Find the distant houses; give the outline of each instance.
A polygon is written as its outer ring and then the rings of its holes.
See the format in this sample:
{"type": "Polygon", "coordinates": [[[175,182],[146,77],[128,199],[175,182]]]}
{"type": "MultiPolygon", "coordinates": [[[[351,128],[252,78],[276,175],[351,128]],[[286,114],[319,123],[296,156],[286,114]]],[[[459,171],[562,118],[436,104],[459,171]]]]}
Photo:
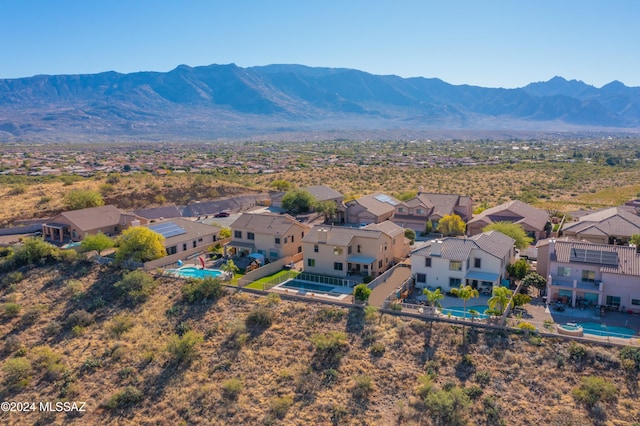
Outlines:
{"type": "Polygon", "coordinates": [[[619,206],[599,211],[582,217],[577,222],[569,223],[564,225],[561,235],[578,240],[582,240],[600,244],[628,244],[631,237],[635,234],[640,234],[640,217],[636,215],[634,209],[626,206],[619,206]]]}
{"type": "Polygon", "coordinates": [[[374,193],[349,201],[345,203],[345,222],[349,224],[362,224],[364,225],[374,223],[374,224],[381,223],[391,218],[395,211],[396,206],[400,204],[400,201],[393,197],[382,193],[374,193]]]}
{"type": "Polygon", "coordinates": [[[527,234],[536,241],[548,237],[551,230],[550,218],[548,213],[544,210],[537,208],[518,200],[514,200],[485,210],[472,218],[467,224],[467,235],[473,236],[481,233],[484,228],[492,223],[501,222],[506,222],[515,223],[521,225],[527,234]]]}
{"type": "Polygon", "coordinates": [[[392,220],[403,227],[412,229],[418,233],[425,232],[427,228],[433,230],[437,228],[439,222],[444,216],[455,214],[461,217],[464,222],[468,222],[472,218],[473,208],[473,203],[471,197],[452,194],[427,193],[419,192],[416,197],[400,203],[395,206],[395,211],[392,220]]]}

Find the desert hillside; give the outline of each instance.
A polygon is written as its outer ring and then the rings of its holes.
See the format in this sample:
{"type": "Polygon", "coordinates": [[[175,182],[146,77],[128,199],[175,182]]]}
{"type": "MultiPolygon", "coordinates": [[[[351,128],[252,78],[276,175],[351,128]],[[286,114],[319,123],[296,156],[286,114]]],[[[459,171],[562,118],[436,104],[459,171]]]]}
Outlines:
{"type": "Polygon", "coordinates": [[[38,424],[191,424],[248,425],[252,424],[421,425],[485,424],[490,425],[577,425],[596,424],[629,425],[640,423],[640,405],[637,400],[639,355],[635,350],[571,343],[561,339],[468,328],[381,313],[374,310],[281,299],[274,295],[260,295],[192,284],[166,277],[123,276],[122,270],[81,261],[1,273],[1,400],[5,401],[38,402],[86,402],[85,412],[2,412],[1,423],[15,425],[38,424]]]}

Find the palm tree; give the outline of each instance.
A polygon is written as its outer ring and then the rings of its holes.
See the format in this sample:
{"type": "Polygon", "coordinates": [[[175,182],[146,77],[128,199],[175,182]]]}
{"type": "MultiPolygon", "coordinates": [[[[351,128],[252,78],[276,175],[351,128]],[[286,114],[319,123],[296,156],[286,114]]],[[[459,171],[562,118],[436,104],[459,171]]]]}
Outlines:
{"type": "Polygon", "coordinates": [[[471,298],[475,298],[479,297],[479,293],[477,289],[475,289],[469,285],[464,286],[462,283],[460,286],[461,287],[452,289],[451,293],[463,300],[463,318],[466,318],[466,305],[467,301],[471,298]]]}
{"type": "Polygon", "coordinates": [[[503,314],[507,306],[513,307],[512,291],[505,287],[495,287],[492,293],[492,297],[488,300],[488,304],[491,309],[499,312],[503,314]]]}
{"type": "Polygon", "coordinates": [[[441,289],[437,288],[436,290],[432,291],[426,288],[423,291],[423,293],[427,298],[430,307],[431,306],[441,307],[440,303],[439,301],[443,299],[445,295],[441,293],[441,289]]]}
{"type": "Polygon", "coordinates": [[[225,273],[229,275],[229,279],[233,278],[235,273],[239,271],[239,269],[231,259],[228,259],[226,263],[221,266],[221,268],[225,273]]]}

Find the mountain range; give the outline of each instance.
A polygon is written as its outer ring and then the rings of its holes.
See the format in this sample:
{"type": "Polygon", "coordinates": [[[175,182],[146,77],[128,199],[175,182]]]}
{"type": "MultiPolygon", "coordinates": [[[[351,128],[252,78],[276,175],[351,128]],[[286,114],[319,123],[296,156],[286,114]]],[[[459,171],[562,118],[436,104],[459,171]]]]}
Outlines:
{"type": "Polygon", "coordinates": [[[555,77],[546,82],[538,82],[516,89],[486,88],[468,85],[453,85],[436,78],[403,78],[392,75],[375,75],[352,69],[307,67],[300,65],[273,65],[244,68],[231,64],[194,67],[182,65],[169,72],[141,72],[126,74],[111,72],[82,75],[42,75],[26,78],[0,80],[0,141],[123,141],[127,140],[166,141],[233,139],[322,132],[372,132],[433,131],[440,129],[467,131],[612,131],[638,133],[640,129],[640,87],[628,87],[616,80],[600,88],[578,81],[555,77]]]}

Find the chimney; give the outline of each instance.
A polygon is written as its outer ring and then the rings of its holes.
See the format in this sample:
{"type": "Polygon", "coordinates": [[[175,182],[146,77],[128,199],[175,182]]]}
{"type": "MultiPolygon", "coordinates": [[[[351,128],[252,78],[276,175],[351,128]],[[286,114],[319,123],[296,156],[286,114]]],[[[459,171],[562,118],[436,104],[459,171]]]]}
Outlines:
{"type": "Polygon", "coordinates": [[[327,241],[328,229],[322,228],[318,230],[318,242],[321,243],[326,243],[327,241]]]}
{"type": "Polygon", "coordinates": [[[437,256],[437,257],[441,256],[442,249],[442,245],[443,241],[441,240],[434,240],[431,245],[431,251],[430,255],[433,256],[437,256]]]}

